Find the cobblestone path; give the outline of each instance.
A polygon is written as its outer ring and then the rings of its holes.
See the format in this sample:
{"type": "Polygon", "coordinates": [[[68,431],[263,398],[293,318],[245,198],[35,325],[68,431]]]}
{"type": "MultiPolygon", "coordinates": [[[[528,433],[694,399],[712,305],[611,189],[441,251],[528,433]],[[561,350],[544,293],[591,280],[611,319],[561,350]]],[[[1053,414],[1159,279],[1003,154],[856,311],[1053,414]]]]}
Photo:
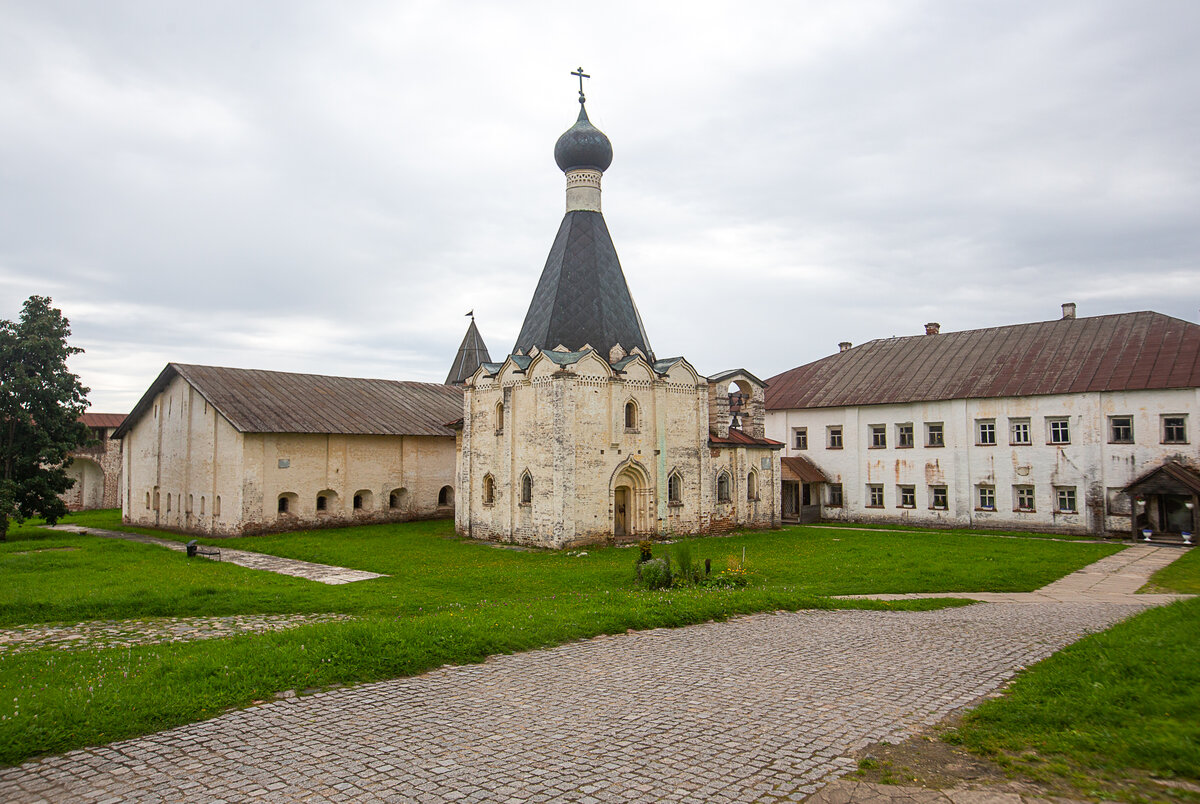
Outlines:
{"type": "Polygon", "coordinates": [[[1141,609],[1138,605],[1052,603],[1034,607],[990,603],[932,612],[805,612],[750,616],[733,621],[599,638],[538,652],[496,657],[481,665],[445,668],[423,675],[275,702],[148,736],[56,756],[0,772],[0,800],[100,802],[197,800],[328,801],[712,801],[801,800],[827,777],[853,768],[849,753],[871,741],[899,739],[998,688],[1021,667],[1141,609]]]}
{"type": "MultiPolygon", "coordinates": [[[[221,561],[245,567],[336,585],[386,576],[378,573],[316,563],[242,550],[219,548],[221,561]]],[[[72,525],[56,525],[49,529],[78,533],[84,533],[102,537],[120,539],[161,546],[179,552],[185,552],[187,545],[183,542],[141,534],[72,525]]],[[[202,557],[196,560],[209,560],[202,557]]]]}
{"type": "Polygon", "coordinates": [[[86,649],[124,647],[217,638],[291,628],[314,623],[347,620],[350,616],[335,614],[280,614],[276,615],[243,615],[219,617],[181,617],[110,621],[91,621],[70,625],[39,625],[0,629],[0,657],[44,647],[57,647],[63,649],[86,649]]]}
{"type": "Polygon", "coordinates": [[[877,740],[897,741],[996,690],[1021,669],[1086,635],[1171,598],[1127,594],[1172,556],[1132,548],[1057,583],[1059,599],[1005,600],[931,612],[834,611],[763,614],[717,623],[596,638],[547,650],[493,658],[480,666],[446,667],[423,675],[281,700],[148,736],[75,751],[0,771],[0,800],[17,802],[308,801],[484,802],[797,801],[854,767],[853,751],[877,740]],[[1100,575],[1125,576],[1120,583],[1101,583],[1100,575]]]}

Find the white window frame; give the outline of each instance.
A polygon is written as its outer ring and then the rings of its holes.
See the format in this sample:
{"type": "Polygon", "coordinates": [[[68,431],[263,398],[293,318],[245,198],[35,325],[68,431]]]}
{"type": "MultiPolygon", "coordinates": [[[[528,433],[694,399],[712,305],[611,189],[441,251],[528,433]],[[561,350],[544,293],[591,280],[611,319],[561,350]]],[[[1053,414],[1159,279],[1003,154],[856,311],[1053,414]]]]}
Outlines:
{"type": "Polygon", "coordinates": [[[1046,421],[1047,431],[1047,440],[1048,444],[1058,446],[1071,445],[1070,422],[1069,417],[1047,417],[1046,421]]]}
{"type": "Polygon", "coordinates": [[[996,511],[996,493],[995,486],[990,484],[979,484],[976,488],[976,494],[977,510],[986,511],[996,511]]]}
{"type": "Polygon", "coordinates": [[[1032,445],[1031,424],[1031,420],[1028,418],[1009,418],[1010,440],[1010,445],[1032,445]]]}
{"type": "Polygon", "coordinates": [[[1078,500],[1075,486],[1055,486],[1055,505],[1057,513],[1069,513],[1074,514],[1078,513],[1078,500]]]}

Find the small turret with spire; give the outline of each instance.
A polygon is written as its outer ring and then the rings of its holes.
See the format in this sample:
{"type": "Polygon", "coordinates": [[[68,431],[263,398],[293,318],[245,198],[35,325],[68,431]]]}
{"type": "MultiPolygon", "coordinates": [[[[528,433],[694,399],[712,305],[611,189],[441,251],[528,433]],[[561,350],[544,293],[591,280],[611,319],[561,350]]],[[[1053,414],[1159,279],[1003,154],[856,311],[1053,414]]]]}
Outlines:
{"type": "Polygon", "coordinates": [[[457,353],[445,383],[447,385],[463,385],[476,371],[482,363],[492,362],[487,348],[476,326],[473,311],[466,313],[471,319],[468,329],[457,353]]]}

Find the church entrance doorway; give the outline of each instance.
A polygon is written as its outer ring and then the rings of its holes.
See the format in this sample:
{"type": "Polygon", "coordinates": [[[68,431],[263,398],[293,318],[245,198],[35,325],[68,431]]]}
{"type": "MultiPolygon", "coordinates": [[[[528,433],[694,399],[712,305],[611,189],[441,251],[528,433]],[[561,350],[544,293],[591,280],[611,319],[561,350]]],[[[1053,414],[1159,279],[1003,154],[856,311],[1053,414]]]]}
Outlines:
{"type": "Polygon", "coordinates": [[[613,536],[615,540],[630,541],[641,535],[652,533],[653,492],[648,472],[639,462],[631,459],[620,465],[614,473],[611,482],[611,489],[613,536]]]}
{"type": "Polygon", "coordinates": [[[614,536],[619,539],[629,535],[628,507],[630,496],[630,489],[626,486],[619,486],[614,491],[614,536]]]}

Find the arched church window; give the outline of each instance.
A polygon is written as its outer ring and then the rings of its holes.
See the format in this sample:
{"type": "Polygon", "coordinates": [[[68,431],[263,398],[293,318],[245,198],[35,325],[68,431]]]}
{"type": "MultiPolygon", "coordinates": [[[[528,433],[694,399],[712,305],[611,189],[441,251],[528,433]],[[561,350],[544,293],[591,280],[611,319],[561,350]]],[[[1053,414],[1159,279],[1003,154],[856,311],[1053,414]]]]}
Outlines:
{"type": "Polygon", "coordinates": [[[484,505],[490,505],[494,504],[495,492],[495,482],[492,474],[486,474],[483,480],[483,501],[484,505]]]}
{"type": "Polygon", "coordinates": [[[495,417],[495,432],[498,434],[502,433],[504,428],[504,406],[503,402],[498,402],[496,406],[495,417]]]}
{"type": "Polygon", "coordinates": [[[757,472],[751,471],[747,476],[747,499],[753,501],[758,499],[757,476],[757,472]]]}
{"type": "Polygon", "coordinates": [[[522,475],[521,482],[521,504],[531,504],[532,498],[532,487],[533,483],[531,475],[527,471],[522,475]]]}
{"type": "Polygon", "coordinates": [[[672,505],[682,505],[682,477],[678,472],[674,472],[669,476],[668,483],[668,503],[672,505]]]}
{"type": "Polygon", "coordinates": [[[717,501],[720,503],[727,503],[731,501],[730,485],[731,486],[729,473],[723,471],[718,475],[717,482],[717,501]]]}
{"type": "Polygon", "coordinates": [[[631,400],[626,403],[624,410],[624,426],[626,431],[638,431],[638,408],[635,401],[631,400]]]}

